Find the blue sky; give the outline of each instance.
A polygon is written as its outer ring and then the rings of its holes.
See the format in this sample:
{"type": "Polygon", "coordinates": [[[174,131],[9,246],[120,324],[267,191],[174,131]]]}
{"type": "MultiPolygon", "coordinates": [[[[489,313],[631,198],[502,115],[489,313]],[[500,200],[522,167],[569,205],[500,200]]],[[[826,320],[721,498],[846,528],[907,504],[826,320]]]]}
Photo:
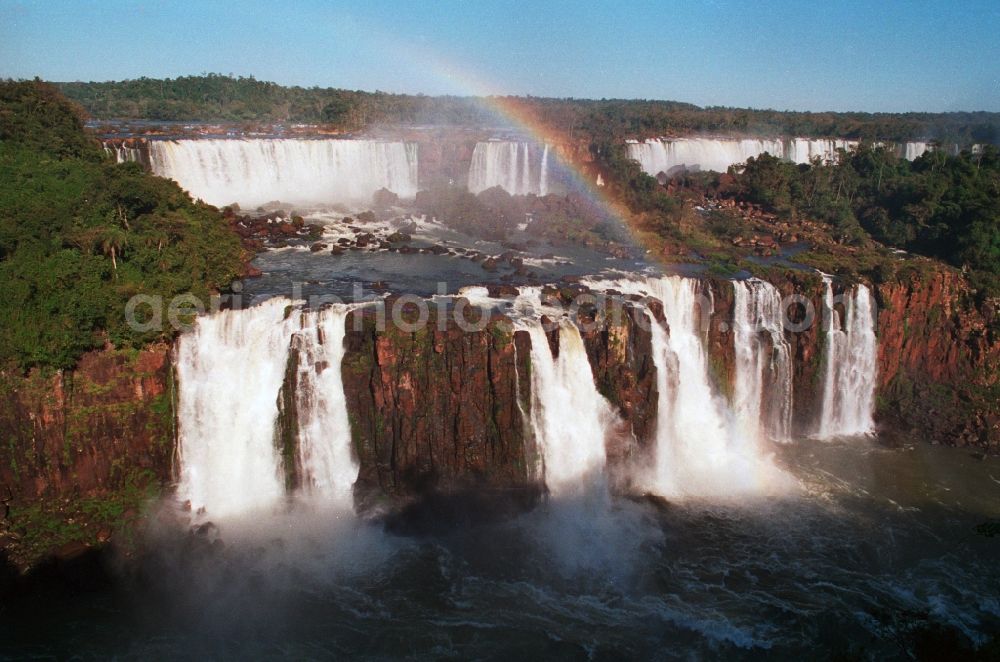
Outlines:
{"type": "Polygon", "coordinates": [[[873,0],[856,2],[818,1],[548,2],[451,1],[433,2],[279,2],[61,1],[43,2],[0,0],[0,77],[40,77],[52,80],[113,80],[143,76],[157,77],[214,72],[248,75],[285,84],[436,94],[504,93],[558,96],[674,99],[698,104],[810,110],[924,111],[1000,110],[1000,0],[940,2],[873,0]]]}

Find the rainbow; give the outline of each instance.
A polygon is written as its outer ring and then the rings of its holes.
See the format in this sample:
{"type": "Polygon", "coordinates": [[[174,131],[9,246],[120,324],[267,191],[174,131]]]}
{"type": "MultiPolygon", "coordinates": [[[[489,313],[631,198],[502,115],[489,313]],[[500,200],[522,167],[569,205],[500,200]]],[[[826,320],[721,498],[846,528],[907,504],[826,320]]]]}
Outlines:
{"type": "MultiPolygon", "coordinates": [[[[494,86],[470,72],[459,67],[424,48],[408,42],[405,53],[401,51],[396,40],[382,39],[387,48],[397,51],[404,62],[420,61],[422,74],[430,73],[434,77],[463,92],[475,101],[509,121],[513,126],[539,144],[570,144],[574,141],[565,132],[547,124],[540,118],[536,108],[524,97],[517,97],[498,93],[494,86]]],[[[569,175],[574,193],[580,194],[597,209],[617,220],[632,233],[632,228],[627,221],[631,216],[627,209],[610,195],[610,191],[597,186],[595,175],[588,172],[581,166],[561,157],[558,150],[553,150],[560,169],[569,175]]]]}

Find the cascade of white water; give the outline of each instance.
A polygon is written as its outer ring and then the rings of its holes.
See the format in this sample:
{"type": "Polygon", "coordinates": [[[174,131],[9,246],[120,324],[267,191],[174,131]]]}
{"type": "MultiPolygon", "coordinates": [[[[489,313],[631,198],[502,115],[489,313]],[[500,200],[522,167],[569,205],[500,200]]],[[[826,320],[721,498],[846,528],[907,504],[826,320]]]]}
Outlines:
{"type": "Polygon", "coordinates": [[[831,278],[824,276],[825,290],[824,308],[826,349],[825,353],[824,380],[820,420],[816,436],[820,438],[866,434],[874,432],[873,415],[877,365],[877,346],[874,305],[869,288],[861,283],[842,296],[843,320],[836,309],[831,278]]]}
{"type": "Polygon", "coordinates": [[[351,451],[351,435],[341,370],[344,348],[346,318],[350,308],[339,305],[302,313],[301,329],[293,338],[293,346],[297,351],[295,390],[298,438],[297,451],[302,490],[309,496],[320,499],[327,504],[348,508],[352,503],[352,489],[360,469],[351,451]]]}
{"type": "Polygon", "coordinates": [[[553,356],[540,316],[542,309],[538,288],[523,288],[516,305],[525,315],[516,321],[521,328],[528,331],[531,341],[531,426],[543,465],[542,469],[547,489],[555,496],[578,494],[601,482],[606,461],[606,438],[617,417],[613,408],[597,390],[584,343],[578,328],[571,321],[564,319],[559,322],[558,358],[553,356]]]}
{"type": "Polygon", "coordinates": [[[177,493],[180,500],[189,502],[194,510],[205,508],[212,517],[236,515],[275,505],[285,493],[280,456],[275,444],[275,427],[278,414],[277,396],[284,380],[290,340],[296,326],[294,316],[286,317],[287,299],[273,299],[245,311],[230,310],[198,318],[192,331],[181,336],[178,342],[176,364],[179,387],[178,416],[180,478],[177,493]]]}
{"type": "Polygon", "coordinates": [[[912,161],[924,154],[924,153],[933,149],[932,145],[927,142],[913,141],[904,143],[901,155],[905,160],[912,161]]]}
{"type": "Polygon", "coordinates": [[[647,488],[658,494],[669,497],[726,497],[741,494],[777,492],[788,488],[790,481],[761,450],[755,435],[746,433],[737,422],[736,416],[723,397],[713,392],[709,372],[708,358],[703,341],[703,326],[710,318],[712,311],[711,298],[700,292],[698,280],[672,276],[641,281],[631,280],[587,282],[594,289],[613,289],[620,292],[649,296],[662,302],[666,326],[656,321],[651,311],[646,312],[651,325],[652,353],[657,376],[658,395],[655,463],[648,477],[643,477],[647,488]]]}
{"type": "Polygon", "coordinates": [[[826,139],[814,139],[796,138],[787,140],[773,139],[725,139],[689,138],[672,140],[647,140],[641,143],[628,143],[629,157],[636,159],[647,173],[655,176],[661,172],[671,174],[677,170],[712,170],[725,172],[729,166],[745,162],[749,157],[757,157],[766,152],[774,156],[798,163],[808,163],[817,156],[825,161],[835,158],[837,148],[851,150],[858,141],[826,139]]]}
{"type": "Polygon", "coordinates": [[[533,143],[506,141],[477,142],[473,152],[468,179],[468,189],[474,194],[499,185],[511,195],[544,194],[548,191],[548,147],[544,146],[541,151],[533,143]]]}
{"type": "Polygon", "coordinates": [[[699,296],[696,280],[676,277],[648,280],[651,294],[662,302],[669,333],[657,334],[665,344],[653,349],[657,369],[676,376],[676,383],[658,403],[664,408],[658,413],[657,468],[655,485],[662,494],[726,495],[760,490],[763,462],[755,438],[739,434],[738,427],[731,425],[724,399],[713,393],[708,374],[708,362],[699,325],[700,318],[711,314],[710,304],[706,297],[699,296]]]}
{"type": "Polygon", "coordinates": [[[521,155],[521,164],[520,168],[521,175],[520,186],[520,190],[525,191],[530,191],[532,183],[531,172],[531,165],[529,149],[523,149],[521,155]]]}
{"type": "Polygon", "coordinates": [[[117,163],[134,162],[141,162],[142,158],[140,149],[128,146],[123,143],[116,144],[105,142],[103,144],[105,152],[109,155],[114,156],[117,163]]]}
{"type": "Polygon", "coordinates": [[[195,197],[216,205],[234,203],[251,207],[277,200],[292,203],[369,203],[374,192],[383,187],[405,198],[416,196],[418,181],[417,149],[414,144],[366,140],[244,139],[192,139],[188,140],[154,140],[149,143],[151,166],[155,174],[173,179],[195,197]]]}
{"type": "Polygon", "coordinates": [[[303,493],[326,506],[350,508],[358,467],[351,450],[351,436],[341,375],[347,306],[336,306],[315,311],[288,311],[293,302],[278,297],[244,310],[231,310],[198,318],[194,330],[180,337],[177,354],[180,482],[177,491],[179,499],[189,501],[195,511],[204,508],[210,517],[229,517],[275,506],[285,496],[284,469],[276,435],[279,396],[286,377],[290,348],[296,349],[295,398],[297,465],[303,493]]]}
{"type": "MultiPolygon", "coordinates": [[[[645,172],[654,176],[662,172],[670,175],[679,170],[712,170],[724,172],[732,165],[743,163],[750,157],[757,157],[765,152],[794,163],[805,164],[818,157],[824,162],[834,160],[839,149],[850,151],[860,143],[856,140],[803,138],[775,139],[682,138],[678,139],[648,139],[643,142],[628,142],[627,149],[630,157],[638,161],[645,172]]],[[[908,160],[913,160],[933,147],[927,142],[908,142],[901,145],[900,154],[908,160]]]]}
{"type": "Polygon", "coordinates": [[[849,151],[858,145],[858,141],[852,140],[795,138],[788,140],[785,144],[783,153],[775,154],[791,162],[801,164],[811,163],[814,158],[819,158],[822,162],[835,161],[837,154],[837,150],[844,150],[849,151]]]}
{"type": "Polygon", "coordinates": [[[712,170],[724,172],[732,165],[745,162],[749,157],[756,157],[765,152],[780,157],[784,155],[784,143],[779,140],[755,139],[721,139],[692,138],[671,140],[647,140],[641,143],[628,143],[628,155],[639,162],[645,172],[655,176],[662,172],[669,175],[678,170],[712,170]]]}
{"type": "Polygon", "coordinates": [[[733,404],[737,420],[745,433],[759,439],[768,438],[785,441],[790,438],[792,409],[792,375],[791,346],[785,338],[781,294],[773,285],[757,278],[734,282],[734,328],[735,372],[733,404]]]}

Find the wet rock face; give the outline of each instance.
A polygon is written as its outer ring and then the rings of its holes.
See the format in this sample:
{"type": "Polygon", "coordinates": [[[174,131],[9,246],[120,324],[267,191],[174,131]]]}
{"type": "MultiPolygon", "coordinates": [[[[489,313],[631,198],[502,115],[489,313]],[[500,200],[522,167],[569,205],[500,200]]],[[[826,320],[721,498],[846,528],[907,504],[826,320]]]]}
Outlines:
{"type": "Polygon", "coordinates": [[[598,390],[616,409],[625,427],[608,441],[608,464],[612,466],[630,459],[640,452],[651,452],[655,444],[655,436],[658,395],[656,380],[656,371],[652,355],[652,341],[649,321],[643,309],[631,304],[623,304],[621,314],[582,320],[582,335],[598,390]]]}
{"type": "Polygon", "coordinates": [[[83,356],[76,369],[47,375],[37,370],[25,375],[5,373],[0,376],[0,427],[6,443],[0,464],[0,492],[8,493],[14,501],[84,495],[117,489],[138,472],[143,472],[147,478],[170,480],[174,435],[170,347],[160,344],[134,354],[114,350],[94,351],[83,356]]]}
{"type": "MultiPolygon", "coordinates": [[[[353,439],[361,470],[355,492],[365,504],[377,496],[404,497],[432,491],[458,491],[474,486],[498,488],[538,487],[538,459],[530,428],[531,394],[530,338],[526,332],[514,331],[509,319],[496,313],[482,330],[461,330],[452,319],[440,329],[433,314],[425,328],[409,332],[392,325],[377,330],[377,315],[372,309],[355,310],[347,319],[346,348],[342,371],[353,439]]],[[[629,305],[619,320],[601,317],[586,325],[582,333],[598,388],[617,410],[623,422],[608,444],[609,465],[630,458],[638,447],[650,445],[655,426],[656,389],[649,330],[638,323],[641,310],[629,305]]]]}
{"type": "MultiPolygon", "coordinates": [[[[358,496],[404,497],[432,490],[456,491],[487,486],[505,489],[537,485],[541,476],[530,429],[531,393],[530,340],[527,333],[514,331],[507,318],[496,314],[480,330],[464,331],[451,320],[440,328],[432,305],[431,317],[421,329],[407,331],[391,323],[378,330],[373,309],[355,310],[348,318],[343,374],[356,455],[360,464],[358,496]]],[[[119,488],[137,472],[164,482],[171,480],[175,427],[169,346],[155,345],[137,353],[109,350],[88,353],[74,371],[0,375],[0,429],[3,445],[0,464],[0,503],[101,493],[119,488]]],[[[879,379],[876,416],[884,441],[925,439],[941,443],[1000,449],[999,345],[987,310],[971,305],[967,286],[958,274],[940,271],[919,281],[880,284],[875,290],[878,302],[879,379]]],[[[599,307],[583,311],[582,334],[597,387],[619,413],[621,424],[608,441],[608,463],[611,468],[652,450],[655,440],[657,391],[649,327],[644,310],[624,296],[621,316],[609,316],[599,307]]],[[[819,316],[813,324],[787,336],[793,352],[794,434],[813,432],[821,399],[824,338],[819,316]]],[[[720,394],[732,393],[735,360],[732,335],[733,295],[729,281],[705,279],[715,309],[704,333],[712,379],[720,394]]],[[[773,281],[783,294],[798,294],[820,314],[824,287],[816,277],[793,273],[773,281]]],[[[558,332],[548,336],[552,352],[558,356],[558,332]]],[[[658,320],[663,314],[654,303],[651,310],[658,320]]]]}
{"type": "Polygon", "coordinates": [[[506,319],[496,318],[482,331],[464,331],[452,322],[439,329],[436,318],[411,333],[391,323],[379,331],[375,311],[368,309],[354,311],[348,318],[342,371],[354,444],[361,468],[355,492],[364,499],[376,494],[395,496],[421,493],[435,489],[458,489],[481,483],[497,486],[524,486],[529,482],[525,438],[527,422],[521,412],[530,406],[530,392],[519,383],[519,375],[528,374],[529,351],[522,351],[506,319]]]}

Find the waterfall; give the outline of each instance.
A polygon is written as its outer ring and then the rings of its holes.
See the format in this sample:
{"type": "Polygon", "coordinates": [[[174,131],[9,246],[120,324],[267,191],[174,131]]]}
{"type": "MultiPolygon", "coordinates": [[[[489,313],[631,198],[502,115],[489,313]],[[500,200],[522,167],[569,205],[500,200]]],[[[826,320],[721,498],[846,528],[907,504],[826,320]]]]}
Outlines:
{"type": "Polygon", "coordinates": [[[179,500],[190,501],[193,510],[204,508],[214,517],[235,515],[272,506],[284,495],[284,485],[279,452],[275,444],[275,429],[278,413],[277,397],[284,380],[291,336],[295,329],[294,316],[284,317],[288,299],[273,299],[247,310],[229,310],[198,318],[192,331],[181,336],[178,342],[176,365],[179,387],[178,415],[180,479],[177,491],[179,500]]]}
{"type": "Polygon", "coordinates": [[[869,288],[861,283],[843,296],[844,319],[836,311],[831,278],[824,276],[825,289],[824,314],[826,319],[824,377],[820,422],[816,436],[820,438],[866,434],[874,432],[873,414],[877,364],[877,346],[874,305],[869,288]]]}
{"type": "Polygon", "coordinates": [[[907,142],[903,144],[901,157],[902,156],[905,160],[912,161],[924,154],[924,153],[932,150],[933,148],[931,144],[927,142],[915,142],[907,142]]]}
{"type": "Polygon", "coordinates": [[[734,328],[735,372],[733,404],[737,419],[745,433],[760,439],[769,438],[782,441],[790,439],[792,408],[792,371],[791,348],[784,334],[782,300],[780,292],[771,284],[757,278],[743,281],[733,281],[734,293],[734,328]]]}
{"type": "Polygon", "coordinates": [[[780,491],[791,483],[761,450],[755,435],[746,433],[739,424],[735,413],[723,397],[713,391],[709,374],[709,359],[704,347],[702,326],[712,316],[711,298],[699,291],[699,281],[676,276],[639,280],[588,282],[591,287],[647,296],[657,299],[662,303],[666,324],[661,324],[647,308],[646,314],[651,324],[652,354],[657,377],[658,398],[654,463],[647,475],[639,478],[651,492],[668,497],[719,497],[780,491]]]}
{"type": "Polygon", "coordinates": [[[837,154],[837,150],[843,150],[850,151],[859,144],[856,140],[795,138],[786,141],[783,153],[776,155],[794,163],[803,164],[811,163],[813,159],[818,157],[822,162],[835,161],[837,154]]]}
{"type": "Polygon", "coordinates": [[[521,195],[532,194],[545,195],[548,191],[548,145],[544,146],[541,151],[533,143],[506,141],[477,142],[473,152],[468,181],[468,189],[474,194],[499,185],[511,195],[521,195]]]}
{"type": "Polygon", "coordinates": [[[204,508],[211,518],[228,517],[274,507],[285,497],[284,469],[277,432],[278,401],[288,368],[291,349],[295,350],[294,402],[297,434],[295,463],[304,494],[330,506],[349,507],[358,467],[351,453],[351,439],[340,368],[348,307],[339,306],[313,311],[289,311],[292,301],[276,298],[244,310],[229,310],[197,318],[194,329],[179,338],[176,363],[179,385],[179,500],[190,502],[194,511],[204,508]]]}
{"type": "Polygon", "coordinates": [[[348,307],[342,305],[302,313],[302,330],[293,338],[293,346],[297,351],[295,395],[298,434],[297,457],[303,491],[309,496],[322,498],[325,503],[348,508],[352,505],[352,488],[360,469],[351,452],[351,434],[341,372],[348,307]]]}
{"type": "Polygon", "coordinates": [[[578,328],[570,320],[560,319],[558,333],[558,357],[554,357],[540,316],[542,309],[538,288],[523,288],[516,304],[527,313],[517,321],[519,327],[528,331],[531,341],[531,402],[530,423],[542,461],[545,483],[550,493],[556,496],[578,494],[601,481],[606,460],[605,440],[617,416],[612,407],[597,390],[585,346],[578,328]]]}
{"type": "MultiPolygon", "coordinates": [[[[817,157],[824,161],[834,160],[838,149],[853,150],[859,143],[855,140],[802,138],[780,139],[742,139],[682,138],[678,139],[649,139],[643,142],[630,141],[627,145],[628,155],[639,162],[645,172],[654,176],[664,173],[670,175],[683,170],[712,170],[724,172],[732,165],[743,163],[750,157],[756,157],[766,152],[794,163],[807,164],[817,157]]],[[[901,146],[901,156],[908,160],[913,160],[933,147],[927,142],[907,142],[901,146]]]]}
{"type": "Polygon", "coordinates": [[[124,143],[114,143],[106,141],[103,145],[105,153],[114,157],[117,163],[134,162],[142,162],[142,154],[139,148],[129,146],[124,143]]]}
{"type": "Polygon", "coordinates": [[[418,186],[417,147],[413,144],[369,140],[247,139],[190,139],[186,140],[154,140],[149,143],[151,167],[155,174],[173,179],[195,197],[216,205],[235,203],[251,207],[274,201],[293,203],[369,203],[374,192],[383,187],[405,198],[414,198],[418,186]]]}
{"type": "Polygon", "coordinates": [[[759,491],[770,466],[760,455],[756,440],[751,436],[740,434],[738,427],[731,424],[732,417],[724,400],[712,391],[708,369],[708,360],[699,326],[700,319],[711,314],[710,302],[698,293],[696,280],[677,277],[650,280],[647,284],[652,295],[662,302],[668,330],[653,336],[655,366],[667,376],[667,389],[660,394],[658,405],[656,470],[653,485],[664,496],[689,495],[731,495],[736,493],[759,491]]]}
{"type": "Polygon", "coordinates": [[[669,175],[681,170],[712,170],[724,172],[732,165],[745,162],[749,157],[755,157],[765,152],[781,157],[784,153],[783,143],[779,140],[751,139],[716,139],[693,138],[672,140],[647,140],[641,143],[628,143],[628,155],[639,162],[645,172],[654,176],[662,172],[669,175]]]}

